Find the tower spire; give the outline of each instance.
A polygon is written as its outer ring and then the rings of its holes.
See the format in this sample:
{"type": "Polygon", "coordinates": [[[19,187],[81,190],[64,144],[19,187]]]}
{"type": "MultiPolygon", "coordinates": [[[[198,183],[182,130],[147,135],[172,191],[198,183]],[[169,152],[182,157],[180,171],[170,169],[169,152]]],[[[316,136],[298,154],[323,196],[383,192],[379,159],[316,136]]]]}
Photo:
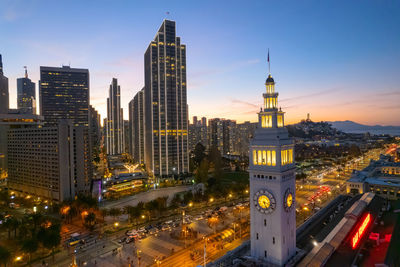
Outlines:
{"type": "Polygon", "coordinates": [[[25,72],[25,78],[28,78],[27,67],[28,66],[24,66],[25,72]]]}

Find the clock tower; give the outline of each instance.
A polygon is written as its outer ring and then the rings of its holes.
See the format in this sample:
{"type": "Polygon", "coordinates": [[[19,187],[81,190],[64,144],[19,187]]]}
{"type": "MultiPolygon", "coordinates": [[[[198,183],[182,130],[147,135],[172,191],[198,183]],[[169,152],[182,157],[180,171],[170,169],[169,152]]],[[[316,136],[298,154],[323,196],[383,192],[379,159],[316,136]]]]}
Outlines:
{"type": "Polygon", "coordinates": [[[249,156],[250,202],[251,240],[251,256],[257,260],[274,265],[283,266],[296,252],[296,224],[295,201],[295,174],[294,151],[294,141],[288,136],[288,132],[284,126],[284,112],[278,108],[278,94],[275,90],[275,83],[270,73],[265,84],[267,92],[263,94],[264,106],[258,114],[258,126],[250,143],[249,156]]]}

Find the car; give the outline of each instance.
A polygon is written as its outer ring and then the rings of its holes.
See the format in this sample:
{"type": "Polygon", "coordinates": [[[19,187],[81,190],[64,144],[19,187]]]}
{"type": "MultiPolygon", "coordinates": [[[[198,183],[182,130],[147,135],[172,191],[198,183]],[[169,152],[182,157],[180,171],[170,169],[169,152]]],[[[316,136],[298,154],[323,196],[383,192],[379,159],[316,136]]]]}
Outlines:
{"type": "Polygon", "coordinates": [[[117,241],[119,242],[117,243],[122,243],[126,242],[127,237],[123,237],[117,241]]]}
{"type": "Polygon", "coordinates": [[[128,239],[127,237],[125,243],[128,244],[135,241],[136,240],[132,237],[128,237],[128,239]]]}
{"type": "Polygon", "coordinates": [[[199,215],[194,218],[196,221],[202,220],[204,217],[201,215],[199,215]]]}

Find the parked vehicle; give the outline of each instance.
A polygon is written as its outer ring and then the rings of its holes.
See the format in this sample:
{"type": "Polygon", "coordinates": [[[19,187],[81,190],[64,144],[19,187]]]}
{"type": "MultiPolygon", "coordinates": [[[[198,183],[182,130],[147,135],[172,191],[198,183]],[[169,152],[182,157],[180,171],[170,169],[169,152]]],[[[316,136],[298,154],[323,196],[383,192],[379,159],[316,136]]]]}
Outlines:
{"type": "Polygon", "coordinates": [[[126,242],[127,237],[122,237],[118,242],[118,243],[122,243],[126,242]]]}

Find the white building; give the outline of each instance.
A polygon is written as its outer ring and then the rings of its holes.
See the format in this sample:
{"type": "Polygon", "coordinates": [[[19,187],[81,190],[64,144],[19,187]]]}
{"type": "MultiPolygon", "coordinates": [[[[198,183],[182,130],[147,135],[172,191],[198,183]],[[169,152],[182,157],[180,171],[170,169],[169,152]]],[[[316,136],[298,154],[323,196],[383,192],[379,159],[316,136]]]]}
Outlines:
{"type": "Polygon", "coordinates": [[[296,224],[294,203],[295,199],[295,175],[294,152],[294,143],[284,126],[284,112],[277,108],[277,99],[278,95],[275,91],[275,83],[270,73],[265,83],[267,92],[263,94],[264,102],[264,107],[259,113],[259,122],[253,138],[250,143],[249,167],[250,183],[251,256],[256,260],[271,265],[283,266],[296,252],[296,224]]]}

